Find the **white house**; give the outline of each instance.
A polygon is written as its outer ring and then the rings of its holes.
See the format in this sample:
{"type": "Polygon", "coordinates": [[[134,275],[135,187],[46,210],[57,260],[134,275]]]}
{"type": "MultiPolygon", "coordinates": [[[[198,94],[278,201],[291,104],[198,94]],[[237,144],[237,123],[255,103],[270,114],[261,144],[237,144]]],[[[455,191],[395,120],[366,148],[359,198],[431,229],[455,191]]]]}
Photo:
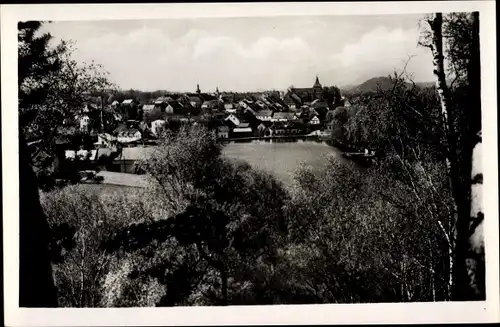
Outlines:
{"type": "Polygon", "coordinates": [[[240,121],[235,115],[231,114],[229,116],[225,118],[225,120],[230,121],[236,126],[240,125],[240,121]]]}
{"type": "Polygon", "coordinates": [[[314,125],[318,125],[320,124],[320,120],[319,119],[315,114],[312,119],[309,122],[309,124],[314,125]]]}
{"type": "Polygon", "coordinates": [[[99,147],[110,147],[114,145],[114,142],[116,142],[116,137],[112,135],[107,133],[102,133],[104,134],[98,134],[98,141],[93,144],[99,147]]]}
{"type": "Polygon", "coordinates": [[[153,104],[144,104],[142,108],[144,113],[151,112],[155,107],[155,105],[153,104]]]}

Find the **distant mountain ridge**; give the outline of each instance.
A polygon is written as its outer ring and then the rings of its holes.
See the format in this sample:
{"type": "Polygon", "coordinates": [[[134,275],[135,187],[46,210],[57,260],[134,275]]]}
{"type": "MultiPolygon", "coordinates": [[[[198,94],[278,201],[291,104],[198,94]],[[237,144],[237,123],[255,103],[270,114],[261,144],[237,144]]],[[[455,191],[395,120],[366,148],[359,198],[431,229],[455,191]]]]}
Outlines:
{"type": "MultiPolygon", "coordinates": [[[[341,92],[354,93],[363,93],[376,91],[379,87],[383,90],[389,89],[392,85],[392,80],[388,77],[381,76],[379,77],[373,77],[358,85],[347,85],[341,88],[341,92]]],[[[420,82],[414,83],[417,85],[423,87],[430,87],[435,85],[435,83],[430,81],[428,82],[420,82]]],[[[407,83],[408,86],[411,86],[411,83],[407,83]]]]}

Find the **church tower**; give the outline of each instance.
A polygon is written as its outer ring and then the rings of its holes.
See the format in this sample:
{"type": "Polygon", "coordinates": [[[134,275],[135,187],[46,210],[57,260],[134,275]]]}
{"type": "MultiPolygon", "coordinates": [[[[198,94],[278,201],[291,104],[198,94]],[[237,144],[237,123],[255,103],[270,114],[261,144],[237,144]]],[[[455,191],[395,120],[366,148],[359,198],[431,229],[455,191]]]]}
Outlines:
{"type": "Polygon", "coordinates": [[[196,93],[200,94],[201,92],[200,87],[199,89],[199,84],[197,84],[196,93]]]}
{"type": "Polygon", "coordinates": [[[316,78],[315,83],[313,87],[315,89],[322,89],[322,86],[320,82],[319,81],[318,75],[316,75],[316,78]]]}
{"type": "Polygon", "coordinates": [[[315,97],[318,97],[322,92],[322,88],[323,90],[321,83],[319,81],[318,75],[316,75],[316,79],[313,88],[313,92],[315,97]]]}
{"type": "Polygon", "coordinates": [[[221,97],[218,87],[216,87],[216,96],[218,100],[221,100],[221,97]]]}

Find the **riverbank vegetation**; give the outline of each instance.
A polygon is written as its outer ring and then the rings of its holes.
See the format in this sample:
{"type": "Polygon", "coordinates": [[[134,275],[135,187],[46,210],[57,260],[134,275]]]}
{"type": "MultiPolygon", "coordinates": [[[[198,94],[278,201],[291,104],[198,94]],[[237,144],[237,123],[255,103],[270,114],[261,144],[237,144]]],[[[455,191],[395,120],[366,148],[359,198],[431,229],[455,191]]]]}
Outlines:
{"type": "Polygon", "coordinates": [[[368,169],[329,158],[328,168],[320,173],[304,165],[295,172],[293,186],[286,187],[270,173],[259,170],[246,163],[225,157],[214,133],[200,126],[182,127],[175,133],[166,132],[152,156],[140,164],[149,181],[149,188],[102,196],[75,185],[41,194],[41,203],[51,228],[50,249],[60,307],[90,307],[342,303],[478,300],[485,298],[483,248],[469,241],[481,222],[482,212],[471,213],[472,163],[472,151],[479,141],[475,137],[480,129],[480,107],[474,67],[477,63],[475,25],[477,21],[475,14],[450,14],[444,18],[438,13],[424,21],[430,29],[421,42],[435,52],[437,87],[424,87],[414,84],[404,71],[391,77],[391,86],[365,96],[350,107],[339,107],[332,115],[332,136],[337,142],[376,151],[378,159],[368,169]],[[452,86],[443,81],[443,55],[451,62],[449,72],[455,80],[452,86]],[[442,49],[443,38],[448,45],[467,44],[458,55],[455,46],[442,49]]]}

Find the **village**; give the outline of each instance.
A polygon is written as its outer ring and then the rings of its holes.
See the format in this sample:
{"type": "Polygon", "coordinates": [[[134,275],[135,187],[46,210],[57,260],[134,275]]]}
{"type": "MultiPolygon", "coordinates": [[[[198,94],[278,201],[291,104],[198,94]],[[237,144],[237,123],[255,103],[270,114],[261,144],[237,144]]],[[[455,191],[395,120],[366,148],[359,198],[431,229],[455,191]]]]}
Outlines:
{"type": "Polygon", "coordinates": [[[89,96],[81,111],[75,114],[74,121],[66,121],[67,125],[77,125],[75,133],[82,135],[85,141],[76,144],[63,135],[56,139],[56,144],[59,167],[70,166],[74,167],[76,162],[78,171],[89,171],[89,176],[94,176],[92,172],[96,170],[124,173],[142,174],[139,162],[155,149],[160,135],[164,130],[174,130],[185,124],[195,125],[199,124],[215,131],[218,140],[222,142],[262,139],[319,138],[328,139],[332,126],[328,113],[334,111],[336,107],[350,105],[346,98],[325,98],[325,89],[317,76],[314,85],[309,88],[290,88],[284,92],[274,91],[247,93],[243,94],[223,92],[202,93],[198,84],[195,93],[170,93],[142,104],[136,99],[126,99],[121,102],[110,96],[105,104],[101,97],[89,96]]]}

